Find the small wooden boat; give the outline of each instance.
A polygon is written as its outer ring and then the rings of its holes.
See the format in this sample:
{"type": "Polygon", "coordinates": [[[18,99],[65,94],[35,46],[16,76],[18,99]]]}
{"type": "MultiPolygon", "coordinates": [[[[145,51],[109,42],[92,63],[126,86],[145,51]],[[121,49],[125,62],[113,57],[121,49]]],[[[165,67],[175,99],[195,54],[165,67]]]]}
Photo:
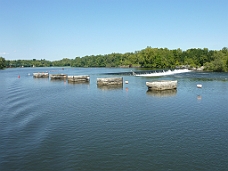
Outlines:
{"type": "Polygon", "coordinates": [[[177,87],[177,80],[171,81],[173,80],[159,80],[161,81],[147,82],[146,83],[146,84],[149,90],[167,90],[176,89],[177,87]]]}

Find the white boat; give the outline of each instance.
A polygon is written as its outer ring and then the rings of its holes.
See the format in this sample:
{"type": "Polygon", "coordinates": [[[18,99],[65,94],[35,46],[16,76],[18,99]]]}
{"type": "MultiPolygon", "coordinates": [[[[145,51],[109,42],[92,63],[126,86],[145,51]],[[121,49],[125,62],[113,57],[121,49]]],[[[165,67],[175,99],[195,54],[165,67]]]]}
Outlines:
{"type": "Polygon", "coordinates": [[[191,72],[191,70],[185,69],[180,69],[176,70],[176,69],[172,71],[171,70],[165,71],[163,69],[163,72],[157,72],[142,74],[135,74],[135,76],[150,77],[164,76],[168,75],[172,75],[182,73],[191,72]]]}

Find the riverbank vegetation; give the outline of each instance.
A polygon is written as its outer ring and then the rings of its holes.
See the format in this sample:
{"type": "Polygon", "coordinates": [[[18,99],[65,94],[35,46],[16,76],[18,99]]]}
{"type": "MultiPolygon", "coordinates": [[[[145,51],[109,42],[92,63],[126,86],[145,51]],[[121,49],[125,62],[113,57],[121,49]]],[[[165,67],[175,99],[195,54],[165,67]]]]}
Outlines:
{"type": "Polygon", "coordinates": [[[224,72],[228,72],[228,49],[226,46],[220,50],[210,50],[206,48],[201,49],[199,48],[194,48],[183,51],[179,49],[170,50],[166,48],[157,48],[147,47],[139,51],[124,53],[115,53],[100,55],[93,55],[81,57],[75,57],[75,59],[71,59],[65,58],[61,60],[57,61],[49,61],[44,59],[38,60],[35,59],[31,60],[7,60],[1,57],[0,63],[1,67],[43,67],[58,66],[62,67],[66,66],[77,67],[141,67],[146,68],[165,69],[167,68],[172,69],[178,66],[188,66],[191,68],[199,68],[203,66],[204,70],[211,71],[224,72]],[[6,61],[2,62],[2,59],[6,61]],[[3,65],[1,63],[5,63],[3,65]]]}
{"type": "Polygon", "coordinates": [[[5,58],[1,57],[0,58],[0,69],[2,69],[6,67],[6,63],[5,58]]]}

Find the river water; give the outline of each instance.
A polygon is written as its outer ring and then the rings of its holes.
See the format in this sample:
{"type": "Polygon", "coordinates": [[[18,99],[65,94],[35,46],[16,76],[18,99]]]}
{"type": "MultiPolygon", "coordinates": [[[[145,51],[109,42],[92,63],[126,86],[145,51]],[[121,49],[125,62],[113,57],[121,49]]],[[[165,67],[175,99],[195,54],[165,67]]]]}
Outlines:
{"type": "Polygon", "coordinates": [[[79,170],[99,171],[108,170],[141,170],[166,171],[171,170],[176,171],[227,170],[228,166],[228,73],[192,72],[160,77],[136,77],[130,74],[133,69],[125,68],[63,68],[21,68],[0,70],[0,171],[10,170],[19,171],[62,170],[72,171],[79,170]],[[90,75],[90,82],[86,84],[70,84],[66,81],[53,81],[47,78],[37,79],[32,76],[32,72],[47,72],[51,74],[63,73],[71,75],[90,75]],[[148,92],[145,82],[155,80],[178,80],[178,86],[176,91],[148,92]],[[105,77],[120,77],[129,82],[121,87],[97,87],[96,79],[105,77]],[[196,84],[202,84],[202,88],[197,88],[196,84]]]}

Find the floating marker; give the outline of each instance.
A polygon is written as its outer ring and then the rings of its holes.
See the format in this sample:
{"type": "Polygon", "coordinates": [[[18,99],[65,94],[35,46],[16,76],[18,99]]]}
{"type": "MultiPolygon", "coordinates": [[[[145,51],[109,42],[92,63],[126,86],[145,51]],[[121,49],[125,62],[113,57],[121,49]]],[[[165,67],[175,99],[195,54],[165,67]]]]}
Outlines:
{"type": "Polygon", "coordinates": [[[202,84],[197,84],[198,89],[199,88],[202,88],[202,84]]]}

